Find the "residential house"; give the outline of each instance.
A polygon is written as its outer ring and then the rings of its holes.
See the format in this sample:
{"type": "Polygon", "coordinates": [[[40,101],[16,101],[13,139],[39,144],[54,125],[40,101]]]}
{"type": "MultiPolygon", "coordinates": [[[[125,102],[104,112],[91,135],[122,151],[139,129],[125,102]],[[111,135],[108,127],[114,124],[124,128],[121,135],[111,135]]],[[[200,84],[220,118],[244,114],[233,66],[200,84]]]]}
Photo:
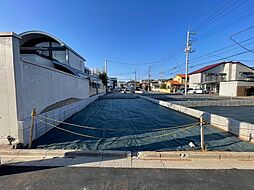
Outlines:
{"type": "MultiPolygon", "coordinates": [[[[172,93],[176,92],[176,91],[181,89],[184,88],[185,84],[185,78],[186,78],[185,74],[178,74],[172,79],[168,80],[166,84],[168,90],[169,88],[170,92],[174,92],[172,93]]],[[[187,84],[188,86],[189,79],[189,75],[187,78],[187,84]]]]}
{"type": "Polygon", "coordinates": [[[137,81],[131,80],[127,82],[126,85],[128,87],[138,87],[139,86],[139,82],[137,81]]]}
{"type": "MultiPolygon", "coordinates": [[[[48,33],[40,31],[28,31],[18,35],[13,32],[8,32],[0,33],[0,95],[1,99],[0,104],[0,144],[9,143],[7,139],[15,139],[15,144],[20,144],[27,145],[29,140],[31,119],[31,111],[35,107],[38,114],[47,114],[47,117],[54,116],[54,119],[62,121],[86,106],[97,98],[99,93],[104,93],[105,89],[102,84],[98,76],[92,75],[90,70],[85,65],[85,59],[61,40],[48,33]]],[[[33,139],[38,138],[53,127],[37,121],[34,131],[33,139]]]]}
{"type": "Polygon", "coordinates": [[[108,80],[108,87],[112,89],[115,89],[117,86],[117,78],[115,77],[109,77],[108,80]]]}
{"type": "Polygon", "coordinates": [[[254,76],[254,70],[241,62],[236,62],[230,61],[228,62],[223,62],[210,65],[204,67],[193,72],[189,74],[190,76],[189,87],[196,89],[205,89],[212,93],[218,93],[224,96],[229,96],[248,95],[252,93],[249,89],[253,87],[252,77],[254,76]],[[241,85],[241,90],[239,90],[241,85]]]}

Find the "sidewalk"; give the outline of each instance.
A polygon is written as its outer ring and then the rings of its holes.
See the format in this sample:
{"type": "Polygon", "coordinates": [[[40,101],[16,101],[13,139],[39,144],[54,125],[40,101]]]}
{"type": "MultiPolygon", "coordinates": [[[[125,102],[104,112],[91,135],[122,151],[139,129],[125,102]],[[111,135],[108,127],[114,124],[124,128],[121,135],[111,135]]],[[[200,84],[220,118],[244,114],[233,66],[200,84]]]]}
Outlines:
{"type": "Polygon", "coordinates": [[[24,166],[34,166],[41,167],[39,166],[56,167],[88,167],[111,168],[150,168],[173,169],[254,169],[254,153],[239,152],[235,153],[227,152],[193,152],[189,151],[159,152],[142,152],[136,157],[130,156],[130,152],[108,151],[86,151],[46,150],[13,150],[6,154],[8,150],[0,151],[1,159],[1,163],[5,165],[24,166]]]}

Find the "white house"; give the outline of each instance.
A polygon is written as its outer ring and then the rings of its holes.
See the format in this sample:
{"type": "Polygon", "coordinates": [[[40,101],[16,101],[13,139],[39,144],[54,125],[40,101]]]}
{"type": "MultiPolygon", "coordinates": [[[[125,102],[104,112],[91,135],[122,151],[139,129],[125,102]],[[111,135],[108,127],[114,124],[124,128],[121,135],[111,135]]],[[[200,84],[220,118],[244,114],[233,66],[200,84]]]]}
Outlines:
{"type": "MultiPolygon", "coordinates": [[[[58,120],[63,120],[70,116],[81,109],[92,100],[94,99],[93,95],[104,92],[104,88],[99,79],[95,76],[90,74],[90,70],[84,66],[85,59],[59,39],[47,33],[38,31],[29,31],[18,35],[12,32],[0,33],[0,125],[0,143],[7,143],[7,136],[13,137],[17,143],[22,143],[26,145],[28,141],[31,118],[31,111],[35,106],[38,114],[44,114],[46,111],[48,116],[55,114],[58,120]],[[56,113],[60,114],[64,111],[62,118],[58,117],[56,113]],[[98,90],[93,90],[94,87],[98,90]]],[[[39,137],[50,129],[48,126],[37,123],[34,138],[39,137]]]]}
{"type": "Polygon", "coordinates": [[[239,96],[250,95],[254,92],[253,89],[253,82],[252,80],[254,76],[254,72],[253,68],[249,67],[243,63],[230,61],[231,62],[223,62],[210,65],[206,66],[189,74],[190,76],[189,83],[189,87],[195,89],[202,88],[214,93],[218,93],[224,96],[239,96]]]}

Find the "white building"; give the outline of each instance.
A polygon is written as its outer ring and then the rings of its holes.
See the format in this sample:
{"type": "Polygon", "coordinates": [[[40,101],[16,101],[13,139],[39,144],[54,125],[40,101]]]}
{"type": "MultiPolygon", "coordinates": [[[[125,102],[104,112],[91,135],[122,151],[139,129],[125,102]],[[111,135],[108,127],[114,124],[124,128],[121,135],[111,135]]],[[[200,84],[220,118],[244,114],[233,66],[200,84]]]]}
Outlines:
{"type": "Polygon", "coordinates": [[[250,95],[254,92],[253,89],[254,86],[252,81],[254,74],[254,70],[246,65],[239,62],[235,62],[229,61],[231,62],[223,62],[206,66],[189,74],[190,75],[189,84],[189,88],[200,89],[198,88],[206,89],[210,92],[214,93],[218,93],[224,96],[239,96],[250,95]]]}
{"type": "Polygon", "coordinates": [[[107,86],[112,89],[114,89],[118,86],[117,83],[118,85],[117,78],[117,77],[109,77],[108,80],[108,85],[107,86]]]}
{"type": "MultiPolygon", "coordinates": [[[[65,113],[63,117],[58,119],[62,120],[71,115],[82,108],[84,104],[82,102],[86,101],[88,103],[93,95],[104,92],[104,88],[100,80],[90,74],[90,70],[84,66],[85,59],[72,49],[60,40],[53,36],[44,32],[36,31],[30,31],[18,35],[12,32],[6,33],[0,33],[0,124],[0,143],[7,143],[6,137],[10,135],[11,137],[15,138],[17,143],[27,144],[28,140],[31,117],[30,115],[32,108],[36,107],[38,115],[47,112],[50,116],[56,109],[58,113],[63,111],[61,107],[67,110],[68,106],[74,109],[65,113]]],[[[34,139],[47,132],[50,128],[44,125],[37,124],[34,139]]]]}

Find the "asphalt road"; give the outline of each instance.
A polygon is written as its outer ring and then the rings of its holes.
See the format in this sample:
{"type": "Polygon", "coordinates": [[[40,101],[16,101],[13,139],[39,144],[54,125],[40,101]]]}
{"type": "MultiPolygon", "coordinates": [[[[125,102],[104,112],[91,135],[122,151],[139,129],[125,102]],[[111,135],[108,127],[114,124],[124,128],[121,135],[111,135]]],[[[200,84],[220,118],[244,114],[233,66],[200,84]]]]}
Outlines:
{"type": "Polygon", "coordinates": [[[47,168],[25,167],[6,167],[8,166],[0,168],[0,189],[21,190],[34,190],[32,189],[41,190],[51,189],[64,190],[92,190],[111,189],[109,190],[142,189],[156,190],[171,189],[178,190],[189,189],[201,190],[216,189],[225,190],[254,189],[254,182],[253,180],[254,170],[194,170],[160,169],[124,169],[102,168],[74,168],[66,167],[45,169],[47,168]]]}

